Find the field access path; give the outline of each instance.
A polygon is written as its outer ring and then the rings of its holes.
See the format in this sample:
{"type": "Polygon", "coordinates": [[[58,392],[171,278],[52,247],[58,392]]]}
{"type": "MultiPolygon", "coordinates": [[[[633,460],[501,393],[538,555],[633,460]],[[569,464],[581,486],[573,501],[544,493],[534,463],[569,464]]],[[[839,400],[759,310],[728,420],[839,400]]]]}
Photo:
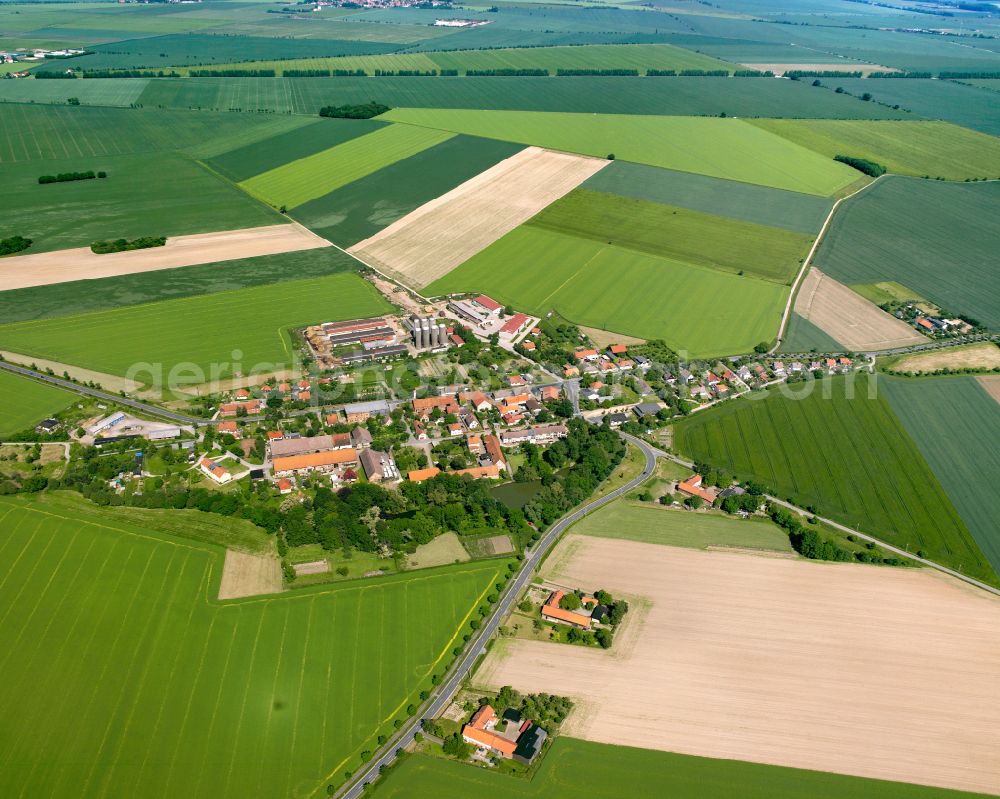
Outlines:
{"type": "Polygon", "coordinates": [[[572,511],[554,524],[531,551],[527,553],[520,570],[508,585],[492,614],[484,620],[478,634],[469,641],[464,652],[452,669],[450,676],[436,689],[414,717],[380,749],[377,755],[346,785],[332,795],[338,799],[360,799],[366,786],[377,778],[382,768],[391,765],[396,758],[397,752],[412,744],[423,718],[434,718],[446,708],[485,650],[485,643],[491,639],[521,593],[528,585],[535,571],[550,550],[568,528],[596,509],[623,496],[648,479],[654,473],[658,452],[645,442],[628,436],[623,436],[631,443],[635,444],[643,453],[645,461],[642,473],[617,489],[572,511]]]}

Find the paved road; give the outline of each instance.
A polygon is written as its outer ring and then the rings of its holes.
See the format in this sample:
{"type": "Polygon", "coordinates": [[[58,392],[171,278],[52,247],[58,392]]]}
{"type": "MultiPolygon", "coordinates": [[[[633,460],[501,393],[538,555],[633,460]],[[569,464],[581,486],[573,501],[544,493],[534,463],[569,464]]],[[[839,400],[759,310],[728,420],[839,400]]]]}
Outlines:
{"type": "Polygon", "coordinates": [[[365,785],[376,779],[382,767],[390,764],[395,760],[397,751],[411,744],[423,718],[434,718],[446,708],[484,650],[484,646],[496,632],[501,622],[532,578],[537,566],[566,529],[597,508],[626,494],[651,476],[655,468],[658,451],[645,442],[630,436],[623,436],[629,441],[639,447],[645,456],[645,465],[641,474],[618,489],[571,512],[552,525],[539,542],[526,556],[521,569],[510,582],[493,612],[483,623],[476,636],[472,638],[447,678],[432,694],[419,713],[382,747],[379,752],[352,781],[334,795],[340,799],[356,799],[361,796],[365,785]]]}

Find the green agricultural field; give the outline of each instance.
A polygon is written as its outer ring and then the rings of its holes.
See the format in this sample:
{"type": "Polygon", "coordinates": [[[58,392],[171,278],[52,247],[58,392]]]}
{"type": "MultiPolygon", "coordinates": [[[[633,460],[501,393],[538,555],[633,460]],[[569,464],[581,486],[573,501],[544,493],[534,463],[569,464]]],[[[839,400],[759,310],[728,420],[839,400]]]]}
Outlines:
{"type": "Polygon", "coordinates": [[[211,168],[234,182],[240,182],[293,161],[327,150],[345,142],[376,130],[386,124],[371,120],[331,119],[310,120],[305,126],[222,153],[205,161],[211,168]]]}
{"type": "Polygon", "coordinates": [[[345,142],[329,149],[259,174],[238,184],[246,191],[274,205],[293,208],[320,197],[336,189],[451,138],[451,133],[412,126],[392,125],[345,142]]]}
{"type": "MultiPolygon", "coordinates": [[[[149,82],[148,78],[120,78],[122,79],[94,80],[70,84],[72,91],[68,92],[66,82],[49,80],[5,80],[0,83],[0,101],[7,103],[29,103],[65,105],[69,96],[76,96],[83,105],[128,107],[137,101],[149,82]]],[[[24,68],[17,64],[11,64],[19,71],[24,68]]]]}
{"type": "Polygon", "coordinates": [[[780,228],[798,233],[817,234],[832,206],[830,199],[683,172],[679,172],[616,160],[583,183],[582,188],[681,207],[756,224],[780,228]]]}
{"type": "Polygon", "coordinates": [[[427,202],[442,195],[519,151],[522,147],[506,142],[458,135],[386,167],[294,209],[293,216],[300,222],[328,240],[343,247],[348,247],[371,236],[427,202]]]}
{"type": "Polygon", "coordinates": [[[696,357],[749,351],[755,344],[775,336],[788,289],[772,282],[720,272],[527,225],[519,227],[424,290],[430,296],[456,292],[479,291],[539,315],[554,310],[575,323],[649,339],[662,338],[674,349],[696,357]]]}
{"type": "Polygon", "coordinates": [[[514,799],[632,799],[637,796],[668,796],[680,799],[789,799],[797,796],[812,799],[940,799],[973,799],[973,794],[921,786],[730,760],[721,760],[595,743],[560,736],[556,738],[531,779],[513,777],[429,755],[410,755],[378,784],[372,795],[377,799],[465,799],[469,797],[502,795],[514,799]]]}
{"type": "Polygon", "coordinates": [[[74,395],[60,389],[0,370],[0,405],[5,410],[0,417],[0,437],[21,432],[34,425],[51,415],[69,406],[74,401],[74,395]]]}
{"type": "Polygon", "coordinates": [[[807,319],[792,311],[790,315],[781,348],[783,352],[801,353],[815,350],[819,352],[842,352],[845,348],[824,331],[807,319]]]}
{"type": "Polygon", "coordinates": [[[725,516],[686,512],[648,504],[640,504],[618,500],[591,514],[572,528],[572,533],[596,537],[631,540],[640,542],[702,549],[718,546],[793,552],[787,534],[770,520],[733,518],[725,516]]]}
{"type": "MultiPolygon", "coordinates": [[[[0,104],[0,130],[7,132],[0,139],[0,164],[47,159],[71,159],[188,149],[198,157],[207,157],[219,146],[229,149],[294,128],[302,124],[302,120],[273,116],[256,116],[218,112],[191,113],[184,111],[13,104],[0,104]]],[[[81,80],[65,87],[67,81],[5,81],[1,83],[59,84],[64,103],[67,92],[89,83],[81,80]]]]}
{"type": "Polygon", "coordinates": [[[600,157],[612,154],[623,160],[823,196],[832,194],[857,180],[858,173],[850,168],[819,156],[798,145],[792,145],[741,120],[712,118],[597,115],[492,111],[407,109],[393,109],[381,118],[423,127],[507,140],[600,157]]]}
{"type": "Polygon", "coordinates": [[[1000,182],[955,184],[889,177],[848,202],[838,212],[818,250],[814,263],[828,275],[848,285],[896,282],[954,314],[965,314],[994,329],[1000,329],[1000,272],[996,267],[997,220],[1000,215],[1000,182]]]}
{"type": "Polygon", "coordinates": [[[923,550],[928,557],[993,584],[999,580],[951,501],[883,394],[879,394],[874,380],[859,373],[854,381],[838,378],[806,383],[780,391],[772,390],[760,399],[734,401],[682,421],[675,426],[675,447],[695,460],[727,468],[742,479],[758,479],[776,492],[835,520],[861,529],[911,551],[923,550]]]}
{"type": "Polygon", "coordinates": [[[785,284],[791,282],[812,244],[812,236],[663,204],[581,189],[577,189],[544,210],[530,221],[531,226],[612,244],[678,261],[735,273],[746,274],[785,284]]]}
{"type": "Polygon", "coordinates": [[[1000,575],[1000,532],[996,523],[1000,515],[1000,450],[996,447],[1000,437],[1000,406],[974,377],[954,377],[911,379],[881,377],[880,385],[895,413],[914,440],[996,573],[1000,575]]]}
{"type": "MultiPolygon", "coordinates": [[[[473,77],[458,81],[428,77],[379,77],[377,84],[366,78],[333,77],[329,78],[211,78],[150,80],[137,101],[146,107],[259,111],[312,115],[335,99],[339,104],[371,101],[373,87],[377,88],[377,99],[391,107],[489,109],[693,116],[726,114],[739,117],[881,119],[913,118],[908,114],[843,94],[813,89],[805,82],[754,79],[586,77],[473,77]]],[[[99,86],[123,81],[90,79],[78,83],[81,102],[88,103],[90,92],[102,97],[107,91],[99,86]]],[[[27,101],[18,81],[0,81],[0,100],[27,101]]],[[[61,93],[49,91],[53,95],[44,102],[66,102],[61,93]]],[[[389,28],[370,24],[364,28],[389,28]]]]}
{"type": "Polygon", "coordinates": [[[216,602],[223,550],[159,533],[109,515],[83,519],[43,497],[0,499],[2,570],[0,581],[3,680],[0,695],[8,716],[32,721],[0,728],[0,794],[42,796],[200,796],[233,797],[263,794],[290,797],[318,796],[361,764],[361,751],[376,749],[375,734],[393,732],[392,720],[406,717],[406,708],[450,660],[455,639],[505,564],[497,561],[299,590],[291,594],[216,602]]]}
{"type": "Polygon", "coordinates": [[[1000,139],[945,122],[911,122],[840,120],[763,120],[752,120],[753,125],[776,134],[829,158],[839,154],[866,158],[882,164],[891,172],[905,175],[939,177],[949,180],[996,178],[1000,175],[1000,139]]]}
{"type": "Polygon", "coordinates": [[[456,70],[463,75],[469,70],[512,69],[543,69],[555,74],[558,69],[637,69],[642,75],[649,69],[673,69],[734,70],[734,65],[684,49],[662,44],[619,45],[588,45],[584,46],[454,50],[443,52],[407,53],[350,56],[341,58],[300,58],[233,64],[234,68],[256,68],[273,69],[279,74],[289,69],[363,70],[370,75],[377,70],[389,71],[410,70],[418,71],[456,70]]]}
{"type": "MultiPolygon", "coordinates": [[[[182,153],[162,152],[112,156],[108,155],[81,156],[57,161],[39,160],[3,165],[6,190],[0,197],[0,215],[3,219],[2,229],[34,240],[25,254],[83,246],[97,240],[159,235],[172,236],[280,224],[283,217],[182,153]],[[39,175],[90,169],[107,171],[108,178],[41,185],[36,181],[39,175]]],[[[12,261],[0,261],[0,268],[15,268],[12,261]]]]}
{"type": "Polygon", "coordinates": [[[206,383],[215,368],[219,377],[230,377],[235,370],[247,373],[256,366],[267,371],[292,366],[293,353],[287,330],[313,323],[386,313],[393,309],[372,285],[352,272],[134,306],[65,317],[0,325],[0,348],[123,376],[135,365],[139,370],[133,379],[156,384],[173,372],[175,383],[186,385],[206,383]]]}
{"type": "Polygon", "coordinates": [[[0,292],[0,319],[9,322],[59,317],[181,298],[286,282],[356,270],[359,264],[351,256],[333,247],[263,256],[84,281],[75,281],[0,292]]]}

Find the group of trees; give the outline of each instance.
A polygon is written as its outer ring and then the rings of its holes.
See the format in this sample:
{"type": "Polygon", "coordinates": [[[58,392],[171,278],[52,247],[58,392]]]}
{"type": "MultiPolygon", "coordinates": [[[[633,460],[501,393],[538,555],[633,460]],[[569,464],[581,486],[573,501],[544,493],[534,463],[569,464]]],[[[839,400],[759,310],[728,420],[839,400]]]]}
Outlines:
{"type": "Polygon", "coordinates": [[[38,184],[44,184],[95,179],[103,179],[107,177],[107,173],[104,171],[95,172],[92,170],[81,172],[73,172],[59,173],[55,175],[42,175],[38,177],[38,184]]]}
{"type": "Polygon", "coordinates": [[[31,246],[34,240],[18,235],[0,239],[0,256],[13,254],[24,250],[31,246]]]}
{"type": "MultiPolygon", "coordinates": [[[[834,561],[855,561],[864,563],[894,566],[907,566],[913,563],[907,559],[884,555],[874,542],[868,541],[860,551],[852,551],[840,546],[835,542],[824,538],[816,531],[802,524],[798,515],[771,502],[768,508],[769,515],[773,521],[787,531],[793,548],[805,558],[834,561]]],[[[852,535],[847,535],[848,540],[854,543],[860,543],[859,537],[852,535]]],[[[926,555],[921,549],[916,553],[920,558],[926,555]]],[[[809,521],[816,522],[815,517],[809,521]]]]}
{"type": "Polygon", "coordinates": [[[91,245],[91,250],[97,254],[103,254],[164,246],[166,242],[166,236],[148,236],[130,240],[123,239],[95,241],[91,245]]]}
{"type": "Polygon", "coordinates": [[[369,119],[389,111],[391,107],[373,101],[363,104],[351,104],[336,106],[323,106],[319,111],[320,117],[359,119],[369,119]]]}
{"type": "Polygon", "coordinates": [[[868,159],[858,157],[842,155],[837,154],[833,160],[846,164],[863,173],[872,177],[878,177],[886,173],[886,168],[882,165],[868,159]]]}

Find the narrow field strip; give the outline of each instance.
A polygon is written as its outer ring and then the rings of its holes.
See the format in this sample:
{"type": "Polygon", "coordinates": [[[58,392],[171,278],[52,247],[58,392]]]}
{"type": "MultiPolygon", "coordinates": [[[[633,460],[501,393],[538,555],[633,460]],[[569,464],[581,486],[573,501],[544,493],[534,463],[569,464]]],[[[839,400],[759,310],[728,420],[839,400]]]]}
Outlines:
{"type": "Polygon", "coordinates": [[[240,187],[252,195],[276,207],[293,208],[320,197],[369,174],[451,138],[454,133],[400,125],[391,125],[350,140],[329,149],[264,172],[239,183],[240,187]]]}

